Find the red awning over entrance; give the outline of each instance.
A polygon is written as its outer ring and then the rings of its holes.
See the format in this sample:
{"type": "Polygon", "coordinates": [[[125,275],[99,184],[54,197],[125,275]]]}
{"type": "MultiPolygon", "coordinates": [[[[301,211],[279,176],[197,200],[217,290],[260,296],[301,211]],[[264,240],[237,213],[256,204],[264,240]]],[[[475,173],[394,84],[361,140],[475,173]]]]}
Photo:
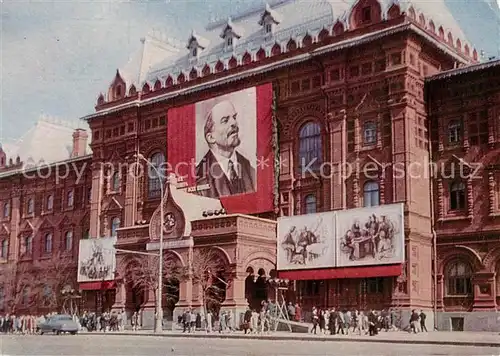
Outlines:
{"type": "Polygon", "coordinates": [[[104,290],[111,289],[115,288],[116,284],[115,281],[99,281],[95,282],[87,282],[79,283],[79,289],[82,290],[104,290]]]}
{"type": "Polygon", "coordinates": [[[334,279],[357,278],[386,277],[397,276],[402,275],[402,267],[401,263],[396,265],[383,265],[352,267],[339,268],[321,269],[304,270],[282,271],[278,271],[278,277],[282,279],[297,280],[323,280],[334,279]]]}

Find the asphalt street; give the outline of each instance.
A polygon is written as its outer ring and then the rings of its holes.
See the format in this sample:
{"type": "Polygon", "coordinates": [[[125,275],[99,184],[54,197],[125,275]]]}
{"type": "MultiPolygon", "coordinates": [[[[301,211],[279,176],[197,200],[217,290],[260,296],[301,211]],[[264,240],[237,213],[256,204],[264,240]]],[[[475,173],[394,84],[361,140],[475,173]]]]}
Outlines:
{"type": "Polygon", "coordinates": [[[142,336],[71,335],[46,335],[22,336],[0,335],[0,355],[5,356],[21,355],[25,356],[38,355],[104,355],[137,356],[142,355],[181,356],[201,355],[206,356],[277,356],[306,355],[311,356],[340,355],[344,356],[355,355],[390,356],[411,355],[420,356],[443,355],[500,355],[500,348],[486,347],[448,346],[379,343],[355,342],[287,341],[276,341],[233,339],[170,338],[142,336]]]}

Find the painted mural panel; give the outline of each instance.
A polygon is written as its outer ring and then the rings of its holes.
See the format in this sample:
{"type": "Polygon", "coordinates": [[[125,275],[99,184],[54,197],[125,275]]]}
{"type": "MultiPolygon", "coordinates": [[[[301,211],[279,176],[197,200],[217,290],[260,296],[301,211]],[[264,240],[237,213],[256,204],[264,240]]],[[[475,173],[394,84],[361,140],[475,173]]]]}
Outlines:
{"type": "Polygon", "coordinates": [[[104,238],[96,238],[80,240],[79,248],[78,271],[77,281],[80,282],[103,281],[115,280],[116,261],[115,252],[116,237],[106,237],[104,238]]]}
{"type": "Polygon", "coordinates": [[[404,217],[403,204],[391,204],[372,207],[346,210],[337,212],[336,237],[337,266],[341,267],[403,263],[404,259],[404,217]]]}
{"type": "Polygon", "coordinates": [[[335,266],[335,212],[327,212],[329,213],[310,214],[297,216],[283,217],[278,219],[278,241],[277,252],[278,270],[285,270],[323,268],[331,268],[335,266]]]}

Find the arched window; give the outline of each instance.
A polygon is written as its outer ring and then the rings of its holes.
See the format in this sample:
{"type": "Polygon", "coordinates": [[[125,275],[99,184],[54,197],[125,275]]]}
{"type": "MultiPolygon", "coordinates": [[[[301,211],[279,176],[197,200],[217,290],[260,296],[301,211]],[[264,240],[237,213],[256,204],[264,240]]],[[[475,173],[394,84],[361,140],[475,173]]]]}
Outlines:
{"type": "Polygon", "coordinates": [[[377,137],[377,127],[375,123],[371,121],[364,123],[363,137],[364,139],[364,144],[369,145],[376,143],[377,137]]]}
{"type": "Polygon", "coordinates": [[[53,197],[54,196],[50,195],[47,197],[46,206],[47,211],[52,211],[53,209],[53,197]]]}
{"type": "Polygon", "coordinates": [[[455,261],[449,265],[446,271],[446,288],[447,286],[446,295],[472,295],[472,270],[469,264],[465,263],[461,261],[455,261]]]}
{"type": "Polygon", "coordinates": [[[320,168],[322,161],[322,151],[321,132],[320,125],[314,122],[308,122],[301,128],[299,136],[299,165],[304,173],[308,170],[317,170],[320,168]]]}
{"type": "Polygon", "coordinates": [[[120,226],[121,222],[119,217],[116,217],[112,219],[111,230],[111,236],[117,236],[117,230],[120,226]]]}
{"type": "Polygon", "coordinates": [[[53,243],[52,239],[52,235],[51,233],[47,233],[44,238],[44,253],[48,254],[52,253],[52,243],[53,243]]]}
{"type": "Polygon", "coordinates": [[[317,209],[316,202],[316,198],[314,195],[310,194],[305,197],[305,214],[311,214],[316,213],[317,209]]]}
{"type": "Polygon", "coordinates": [[[73,232],[71,231],[67,231],[65,235],[64,246],[64,250],[67,251],[71,251],[73,246],[73,232]]]}
{"type": "Polygon", "coordinates": [[[8,258],[8,240],[6,239],[4,240],[3,240],[1,244],[0,255],[1,258],[6,259],[8,258]]]}
{"type": "Polygon", "coordinates": [[[3,206],[3,216],[4,218],[8,218],[10,215],[10,202],[5,202],[3,206]]]}
{"type": "Polygon", "coordinates": [[[24,237],[24,242],[25,254],[30,255],[31,255],[33,251],[32,244],[33,239],[31,235],[24,237]]]}
{"type": "Polygon", "coordinates": [[[464,183],[462,182],[453,182],[450,187],[450,210],[462,210],[466,208],[466,187],[464,183]]]}
{"type": "Polygon", "coordinates": [[[112,177],[112,187],[111,187],[113,192],[115,192],[119,191],[120,185],[120,179],[119,172],[114,172],[113,176],[112,177]]]}
{"type": "Polygon", "coordinates": [[[68,191],[67,196],[67,207],[73,207],[74,201],[74,194],[73,190],[69,190],[71,191],[68,191]]]}
{"type": "Polygon", "coordinates": [[[32,215],[34,212],[34,200],[31,198],[30,198],[27,203],[27,213],[28,215],[32,215]]]}
{"type": "Polygon", "coordinates": [[[462,138],[462,127],[461,123],[457,120],[454,120],[449,123],[448,128],[448,142],[451,144],[455,144],[461,142],[462,138]]]}
{"type": "Polygon", "coordinates": [[[373,181],[369,181],[364,184],[364,188],[363,190],[364,194],[364,198],[363,203],[364,203],[364,207],[370,207],[377,206],[380,204],[379,193],[379,185],[378,183],[373,181]]]}
{"type": "Polygon", "coordinates": [[[159,152],[152,155],[150,159],[150,163],[156,168],[156,170],[149,166],[148,167],[148,198],[155,198],[160,197],[161,193],[161,187],[165,179],[165,168],[164,170],[165,157],[163,153],[159,152]]]}

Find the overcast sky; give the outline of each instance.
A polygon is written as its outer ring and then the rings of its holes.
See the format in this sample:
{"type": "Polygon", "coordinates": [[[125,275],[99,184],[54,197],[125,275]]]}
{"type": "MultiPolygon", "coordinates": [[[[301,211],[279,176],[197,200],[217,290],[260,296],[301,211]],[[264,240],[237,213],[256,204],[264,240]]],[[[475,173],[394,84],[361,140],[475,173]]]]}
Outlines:
{"type": "MultiPolygon", "coordinates": [[[[140,0],[121,1],[105,0],[44,1],[4,0],[1,4],[1,51],[0,62],[2,70],[1,82],[0,141],[19,137],[26,131],[44,114],[75,122],[81,117],[92,112],[99,92],[105,92],[117,69],[124,65],[130,56],[140,45],[139,39],[153,28],[158,28],[183,41],[187,39],[191,28],[202,29],[211,16],[224,17],[238,9],[247,8],[263,1],[259,0],[161,0],[154,1],[140,0]]],[[[500,56],[500,26],[498,14],[495,22],[492,7],[496,0],[445,0],[451,5],[453,14],[460,22],[469,39],[480,49],[484,49],[488,56],[500,56]],[[464,6],[463,2],[475,5],[471,13],[471,6],[464,6]]]]}

